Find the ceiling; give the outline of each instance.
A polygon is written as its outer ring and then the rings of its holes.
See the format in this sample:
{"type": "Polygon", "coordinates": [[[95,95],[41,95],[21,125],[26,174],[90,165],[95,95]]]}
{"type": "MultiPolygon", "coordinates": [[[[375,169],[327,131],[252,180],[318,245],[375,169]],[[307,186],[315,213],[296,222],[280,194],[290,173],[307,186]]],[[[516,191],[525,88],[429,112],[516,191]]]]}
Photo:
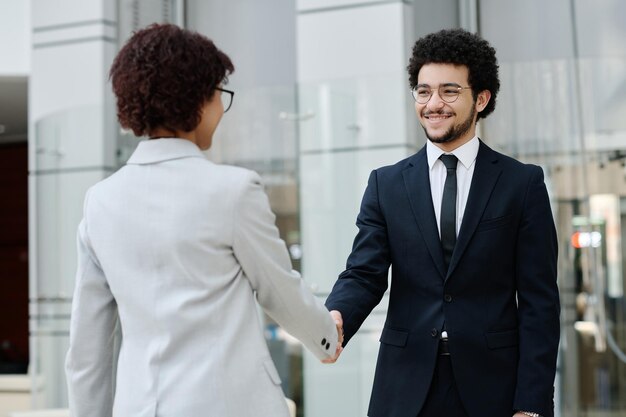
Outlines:
{"type": "Polygon", "coordinates": [[[22,76],[0,76],[0,123],[4,128],[0,127],[0,144],[10,142],[23,141],[27,141],[28,121],[28,108],[27,104],[28,90],[28,77],[22,76]]]}

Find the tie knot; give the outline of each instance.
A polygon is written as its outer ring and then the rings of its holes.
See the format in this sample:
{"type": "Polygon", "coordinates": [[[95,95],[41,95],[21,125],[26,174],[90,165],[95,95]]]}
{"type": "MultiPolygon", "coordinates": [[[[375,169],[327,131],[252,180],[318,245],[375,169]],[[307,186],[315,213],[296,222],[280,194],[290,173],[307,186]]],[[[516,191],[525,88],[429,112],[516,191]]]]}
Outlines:
{"type": "Polygon", "coordinates": [[[451,154],[447,155],[443,153],[440,157],[440,158],[446,167],[447,170],[453,169],[456,170],[458,158],[457,157],[451,154]]]}

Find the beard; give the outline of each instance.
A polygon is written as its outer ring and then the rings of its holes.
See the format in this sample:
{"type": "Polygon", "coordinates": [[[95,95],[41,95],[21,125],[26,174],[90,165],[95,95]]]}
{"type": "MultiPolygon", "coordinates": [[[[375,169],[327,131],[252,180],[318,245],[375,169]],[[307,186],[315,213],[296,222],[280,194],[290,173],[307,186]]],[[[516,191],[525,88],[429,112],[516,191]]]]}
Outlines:
{"type": "MultiPolygon", "coordinates": [[[[474,122],[474,118],[476,114],[476,110],[473,105],[470,115],[462,123],[455,125],[451,126],[445,133],[438,137],[432,136],[429,134],[425,126],[423,124],[422,127],[426,136],[432,143],[448,143],[453,141],[466,134],[471,128],[474,122]]],[[[439,114],[436,112],[431,112],[427,114],[439,114]]]]}

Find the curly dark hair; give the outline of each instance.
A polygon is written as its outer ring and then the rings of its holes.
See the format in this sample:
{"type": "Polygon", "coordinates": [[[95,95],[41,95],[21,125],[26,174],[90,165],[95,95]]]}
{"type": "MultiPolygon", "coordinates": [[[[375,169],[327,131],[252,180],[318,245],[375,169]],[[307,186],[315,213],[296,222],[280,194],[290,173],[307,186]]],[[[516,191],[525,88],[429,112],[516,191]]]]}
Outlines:
{"type": "Polygon", "coordinates": [[[122,127],[130,129],[138,136],[149,135],[155,128],[160,127],[170,130],[192,131],[199,124],[204,103],[212,97],[216,87],[227,81],[227,76],[235,70],[229,57],[217,48],[211,40],[198,33],[183,29],[171,24],[154,24],[133,34],[116,56],[109,73],[114,93],[117,99],[117,116],[122,127]]]}
{"type": "Polygon", "coordinates": [[[472,88],[472,92],[475,100],[479,92],[489,90],[491,94],[491,98],[484,110],[478,113],[477,119],[487,117],[495,108],[497,95],[500,85],[498,74],[498,66],[495,49],[485,40],[479,36],[462,29],[448,29],[430,34],[417,40],[412,51],[412,56],[409,61],[408,70],[410,87],[414,89],[417,84],[418,74],[422,66],[429,63],[438,63],[460,65],[467,66],[469,74],[469,84],[472,88]]]}

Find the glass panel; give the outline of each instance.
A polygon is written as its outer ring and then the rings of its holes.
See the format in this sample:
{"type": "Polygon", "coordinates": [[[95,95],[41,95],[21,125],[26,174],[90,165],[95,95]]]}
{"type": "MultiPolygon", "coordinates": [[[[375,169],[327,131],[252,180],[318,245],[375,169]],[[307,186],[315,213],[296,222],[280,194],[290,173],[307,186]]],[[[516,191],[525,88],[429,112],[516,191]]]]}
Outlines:
{"type": "Polygon", "coordinates": [[[103,106],[87,106],[51,115],[36,123],[34,162],[29,177],[31,216],[31,256],[34,260],[31,264],[29,288],[29,299],[31,362],[30,372],[33,383],[33,404],[39,408],[61,408],[67,406],[67,397],[64,364],[69,341],[69,324],[76,269],[76,233],[82,214],[84,196],[88,188],[108,175],[114,168],[105,166],[105,155],[113,154],[106,151],[111,144],[105,145],[102,139],[107,129],[103,128],[103,106]],[[85,131],[90,135],[87,141],[85,131]]]}
{"type": "MultiPolygon", "coordinates": [[[[404,73],[389,74],[327,80],[299,84],[300,134],[300,188],[303,265],[303,276],[312,283],[315,291],[321,298],[326,298],[345,264],[357,230],[355,222],[370,172],[375,168],[395,163],[416,151],[418,130],[413,108],[414,101],[409,91],[404,73]]],[[[341,415],[346,417],[367,415],[380,339],[389,299],[385,296],[353,338],[339,361],[331,366],[323,366],[310,355],[305,356],[304,367],[305,379],[305,416],[341,415]]]]}
{"type": "Polygon", "coordinates": [[[35,300],[31,300],[30,337],[30,343],[33,354],[33,360],[31,360],[32,392],[33,407],[38,408],[61,408],[67,406],[67,387],[64,368],[65,356],[69,346],[69,325],[71,309],[71,298],[61,297],[54,298],[50,297],[46,298],[41,297],[35,300]]]}
{"type": "Polygon", "coordinates": [[[216,162],[242,166],[256,171],[263,176],[267,186],[290,183],[295,179],[297,148],[296,102],[295,86],[279,86],[247,89],[228,86],[236,90],[232,107],[222,118],[214,135],[214,140],[211,148],[208,152],[209,157],[216,162]]]}
{"type": "MultiPolygon", "coordinates": [[[[405,145],[407,143],[415,144],[415,134],[408,135],[405,120],[407,109],[412,109],[413,100],[408,90],[405,73],[394,73],[374,76],[331,80],[322,82],[300,84],[298,105],[301,113],[300,147],[302,152],[308,152],[324,150],[352,149],[356,147],[405,145]]],[[[415,131],[412,124],[410,131],[415,131]]],[[[411,111],[409,117],[414,118],[411,111]]]]}
{"type": "Polygon", "coordinates": [[[110,131],[105,128],[105,108],[101,106],[86,106],[53,114],[38,121],[35,126],[34,144],[35,162],[30,168],[39,171],[51,171],[69,168],[74,169],[87,167],[92,168],[114,163],[109,156],[113,152],[106,152],[111,141],[104,141],[104,135],[110,131]]]}
{"type": "Polygon", "coordinates": [[[304,262],[302,275],[313,284],[315,291],[325,297],[330,293],[339,273],[345,269],[347,256],[350,252],[357,230],[355,223],[363,193],[370,173],[372,169],[394,163],[406,157],[409,151],[405,148],[394,147],[386,149],[367,149],[344,152],[305,154],[301,155],[301,207],[304,262]]]}
{"type": "Polygon", "coordinates": [[[480,0],[481,32],[499,51],[502,87],[496,112],[483,123],[482,137],[491,145],[524,161],[541,165],[545,172],[560,240],[559,257],[559,283],[562,305],[562,336],[556,387],[556,416],[577,417],[608,417],[626,414],[626,357],[624,280],[625,262],[623,239],[626,235],[623,219],[626,213],[626,102],[626,53],[618,40],[625,37],[626,4],[618,0],[545,2],[541,1],[480,0]]]}

